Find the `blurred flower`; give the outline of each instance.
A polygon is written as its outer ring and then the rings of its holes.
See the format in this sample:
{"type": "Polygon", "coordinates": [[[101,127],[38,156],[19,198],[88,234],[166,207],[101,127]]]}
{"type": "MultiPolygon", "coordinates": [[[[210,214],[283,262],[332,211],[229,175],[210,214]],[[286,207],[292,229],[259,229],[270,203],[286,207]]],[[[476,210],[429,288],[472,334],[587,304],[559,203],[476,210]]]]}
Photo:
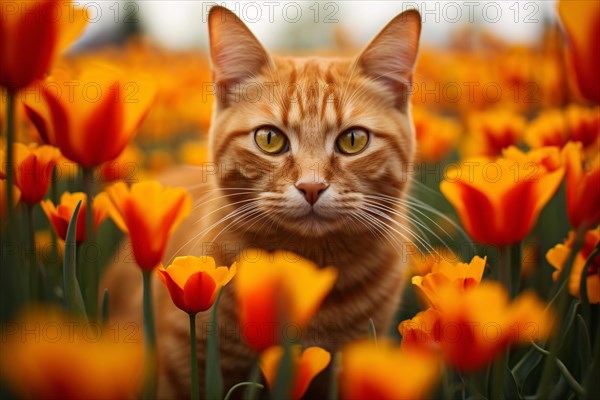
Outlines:
{"type": "MultiPolygon", "coordinates": [[[[302,398],[309,386],[312,380],[327,367],[331,359],[330,353],[319,347],[309,347],[302,351],[299,344],[292,347],[292,362],[294,374],[291,392],[288,398],[292,400],[298,400],[302,398]]],[[[284,352],[283,346],[272,346],[260,354],[260,367],[270,388],[273,388],[277,378],[277,374],[280,362],[284,352]]]]}
{"type": "Polygon", "coordinates": [[[463,150],[465,157],[477,156],[492,157],[499,156],[504,148],[517,144],[520,140],[524,132],[526,125],[526,121],[524,117],[517,113],[503,109],[498,109],[474,114],[470,115],[468,121],[468,133],[465,139],[463,150]]]}
{"type": "MultiPolygon", "coordinates": [[[[575,258],[569,279],[569,292],[574,296],[580,298],[580,281],[584,266],[586,261],[600,240],[600,226],[585,233],[583,246],[575,258]]],[[[546,259],[556,270],[553,274],[554,280],[558,280],[560,273],[572,250],[575,233],[571,231],[566,241],[562,244],[558,244],[548,251],[546,255],[546,259]]],[[[595,258],[589,264],[587,272],[587,290],[588,298],[590,303],[600,303],[600,254],[596,254],[595,258]]]]}
{"type": "Polygon", "coordinates": [[[413,399],[426,398],[430,391],[438,381],[440,373],[439,365],[436,359],[425,354],[416,352],[406,352],[386,341],[380,340],[376,346],[369,339],[347,345],[342,351],[342,365],[340,377],[340,394],[342,399],[378,399],[382,400],[413,399]]]}
{"type": "Polygon", "coordinates": [[[320,268],[310,261],[288,252],[280,251],[273,253],[257,249],[252,249],[242,253],[235,285],[238,307],[238,314],[244,339],[251,347],[259,352],[279,343],[284,324],[295,324],[301,327],[305,326],[314,315],[322,301],[332,288],[337,277],[337,272],[333,267],[320,268]]]}
{"type": "Polygon", "coordinates": [[[555,109],[548,109],[542,111],[529,125],[525,133],[525,141],[528,146],[532,148],[536,148],[546,146],[555,146],[562,147],[568,140],[568,130],[565,115],[561,110],[555,109]]]}
{"type": "Polygon", "coordinates": [[[220,288],[227,284],[234,276],[236,272],[236,264],[234,263],[231,268],[223,267],[216,267],[214,259],[208,256],[198,257],[187,256],[185,257],[178,257],[165,269],[162,265],[157,271],[159,277],[168,290],[174,304],[179,308],[189,314],[195,314],[199,312],[208,310],[214,302],[220,288]]]}
{"type": "Polygon", "coordinates": [[[179,149],[179,158],[182,163],[187,165],[200,166],[204,163],[208,162],[208,150],[205,141],[186,141],[179,149]]]}
{"type": "Polygon", "coordinates": [[[575,72],[575,77],[581,94],[587,99],[596,103],[600,103],[600,80],[598,72],[600,68],[600,60],[597,56],[598,51],[596,38],[600,37],[600,3],[596,1],[578,0],[559,0],[558,11],[567,35],[570,60],[575,72]]]}
{"type": "Polygon", "coordinates": [[[464,291],[455,285],[447,285],[438,290],[439,308],[419,314],[411,320],[403,321],[398,328],[403,335],[403,349],[430,352],[440,350],[445,361],[459,370],[472,371],[483,368],[491,363],[509,346],[514,343],[520,343],[547,338],[551,332],[553,321],[550,314],[545,311],[545,306],[534,294],[527,292],[520,295],[510,304],[507,290],[498,282],[485,281],[464,291]]]}
{"type": "Polygon", "coordinates": [[[146,155],[146,164],[150,172],[157,174],[162,172],[166,170],[174,164],[175,160],[173,155],[170,151],[166,149],[162,149],[158,148],[151,151],[146,155]]]}
{"type": "Polygon", "coordinates": [[[589,228],[597,224],[600,219],[600,184],[600,166],[596,165],[592,167],[584,164],[582,159],[581,144],[569,142],[564,148],[563,151],[564,162],[566,166],[566,186],[567,208],[569,220],[572,226],[576,228],[584,225],[589,228]]]}
{"type": "Polygon", "coordinates": [[[407,268],[407,272],[411,277],[414,275],[419,275],[423,276],[429,273],[441,263],[452,265],[460,260],[460,257],[450,249],[439,247],[434,248],[432,252],[425,253],[419,250],[417,246],[408,245],[412,255],[409,260],[409,268],[407,268]]]}
{"type": "Polygon", "coordinates": [[[435,162],[444,159],[456,147],[460,134],[460,125],[452,119],[439,116],[424,109],[419,107],[413,107],[412,114],[417,142],[417,159],[428,162],[435,162]]]}
{"type": "Polygon", "coordinates": [[[192,201],[190,196],[183,188],[164,188],[160,183],[153,181],[136,183],[129,188],[124,182],[119,182],[105,189],[108,195],[112,205],[109,210],[111,218],[123,232],[127,233],[132,244],[135,259],[139,267],[145,270],[150,270],[160,264],[169,237],[185,217],[189,216],[192,201]]]}
{"type": "MultiPolygon", "coordinates": [[[[0,181],[0,217],[2,217],[2,221],[6,217],[8,212],[11,212],[13,208],[17,205],[21,197],[21,193],[18,187],[13,184],[13,200],[11,205],[7,207],[6,200],[7,200],[6,187],[7,183],[5,179],[1,178],[0,181]]],[[[2,154],[0,152],[0,160],[4,159],[2,154]]]]}
{"type": "Polygon", "coordinates": [[[598,106],[591,108],[587,108],[573,104],[568,106],[565,112],[570,134],[570,140],[576,142],[581,142],[584,149],[589,149],[597,154],[600,143],[600,107],[598,106]]]}
{"type": "MultiPolygon", "coordinates": [[[[39,146],[32,144],[28,146],[18,143],[14,143],[14,157],[15,162],[14,169],[15,185],[20,189],[21,195],[21,201],[30,205],[34,205],[40,202],[45,196],[52,178],[52,172],[60,155],[59,151],[55,147],[45,145],[39,146]]],[[[7,172],[4,160],[0,168],[0,178],[5,179],[7,172]]],[[[0,154],[0,159],[5,160],[4,154],[0,154]]]]}
{"type": "Polygon", "coordinates": [[[84,167],[93,167],[117,158],[134,136],[139,125],[149,110],[154,97],[154,86],[113,67],[103,66],[88,66],[76,76],[71,72],[55,69],[42,88],[43,102],[25,102],[26,113],[31,121],[35,125],[44,141],[56,145],[66,157],[84,167]],[[71,91],[72,96],[65,96],[53,88],[64,84],[75,85],[75,89],[71,91]]]}
{"type": "Polygon", "coordinates": [[[431,305],[435,308],[439,308],[439,300],[436,294],[445,286],[450,285],[454,285],[461,290],[465,290],[473,286],[477,286],[481,281],[486,264],[486,257],[482,258],[475,256],[469,264],[460,262],[454,264],[446,261],[444,261],[434,264],[431,272],[424,276],[413,276],[412,283],[418,287],[431,305]]]}
{"type": "Polygon", "coordinates": [[[75,320],[52,309],[41,309],[26,312],[18,322],[3,327],[3,345],[0,354],[0,375],[3,381],[21,398],[58,399],[116,399],[135,398],[141,382],[143,355],[139,338],[131,336],[131,328],[126,332],[114,326],[103,332],[102,326],[75,320]]]}
{"type": "Polygon", "coordinates": [[[552,172],[561,168],[563,164],[560,149],[554,146],[537,148],[525,152],[514,146],[512,146],[503,150],[502,154],[505,159],[515,162],[524,167],[524,169],[530,171],[527,177],[533,177],[534,173],[539,172],[539,168],[543,168],[546,172],[552,172]]]}
{"type": "Polygon", "coordinates": [[[137,146],[129,144],[115,160],[108,161],[101,165],[99,172],[103,180],[107,182],[117,181],[121,180],[128,183],[134,183],[139,181],[142,174],[143,160],[143,154],[137,146]]]}
{"type": "Polygon", "coordinates": [[[545,146],[555,146],[562,147],[570,140],[576,142],[581,142],[584,148],[597,152],[600,138],[600,107],[590,108],[580,106],[573,104],[564,110],[550,109],[541,112],[536,119],[531,122],[526,131],[525,136],[525,141],[529,147],[535,148],[545,146]]]}
{"type": "Polygon", "coordinates": [[[65,245],[64,241],[54,240],[52,231],[49,229],[37,230],[36,229],[35,234],[36,251],[38,259],[41,260],[44,265],[48,265],[60,263],[64,254],[64,249],[65,245]]]}
{"type": "Polygon", "coordinates": [[[446,177],[439,188],[456,210],[465,229],[474,240],[480,243],[494,245],[506,245],[516,243],[524,239],[536,222],[541,210],[552,197],[561,183],[564,171],[555,164],[550,150],[522,153],[516,148],[507,153],[511,158],[500,158],[495,161],[479,158],[464,161],[459,167],[446,173],[446,177]]]}
{"type": "MultiPolygon", "coordinates": [[[[87,196],[83,193],[79,192],[75,193],[64,192],[61,196],[59,204],[55,206],[51,199],[43,200],[40,204],[44,212],[51,223],[56,233],[62,240],[66,240],[67,229],[78,202],[82,201],[77,218],[76,243],[83,243],[86,239],[86,210],[87,196]]],[[[105,193],[100,193],[94,197],[92,206],[93,212],[94,229],[96,230],[102,221],[104,221],[108,215],[110,205],[110,201],[105,193]]]]}
{"type": "Polygon", "coordinates": [[[401,322],[398,327],[399,332],[402,336],[401,346],[403,350],[416,351],[421,351],[434,353],[440,351],[441,330],[439,326],[441,317],[439,311],[434,308],[428,308],[427,310],[417,313],[412,319],[401,322]]]}
{"type": "Polygon", "coordinates": [[[59,54],[69,46],[81,33],[85,27],[88,19],[88,12],[84,9],[74,8],[71,1],[59,1],[55,0],[14,2],[3,0],[0,6],[0,35],[3,39],[0,43],[0,86],[6,87],[10,91],[16,91],[25,87],[34,81],[43,77],[59,54]]]}

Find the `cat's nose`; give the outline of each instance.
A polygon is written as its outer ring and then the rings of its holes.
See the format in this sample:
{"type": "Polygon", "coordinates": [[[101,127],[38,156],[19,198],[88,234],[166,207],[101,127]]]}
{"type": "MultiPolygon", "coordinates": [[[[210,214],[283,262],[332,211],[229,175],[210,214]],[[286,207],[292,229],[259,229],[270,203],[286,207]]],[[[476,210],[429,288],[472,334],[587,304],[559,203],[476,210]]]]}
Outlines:
{"type": "Polygon", "coordinates": [[[327,183],[321,182],[301,182],[296,184],[296,188],[304,195],[306,200],[310,205],[314,205],[317,201],[319,197],[329,186],[327,183]]]}

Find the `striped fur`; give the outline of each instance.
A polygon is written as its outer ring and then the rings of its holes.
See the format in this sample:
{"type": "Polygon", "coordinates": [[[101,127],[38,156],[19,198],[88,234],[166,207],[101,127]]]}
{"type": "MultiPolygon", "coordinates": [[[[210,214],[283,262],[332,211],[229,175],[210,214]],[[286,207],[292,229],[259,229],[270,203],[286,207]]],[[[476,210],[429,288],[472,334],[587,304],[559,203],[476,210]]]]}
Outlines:
{"type": "MultiPolygon", "coordinates": [[[[399,302],[402,285],[404,248],[398,244],[408,244],[410,236],[398,228],[397,232],[388,229],[389,238],[382,234],[376,224],[387,221],[381,216],[364,217],[365,195],[385,195],[400,199],[407,190],[410,179],[402,172],[413,159],[415,140],[406,93],[417,52],[420,21],[416,13],[397,16],[356,59],[288,58],[270,56],[237,18],[223,8],[217,7],[210,12],[211,53],[218,94],[210,135],[210,157],[214,162],[202,171],[182,168],[163,177],[165,183],[189,188],[196,201],[193,213],[171,239],[165,262],[179,255],[212,255],[220,265],[230,265],[245,247],[291,250],[323,266],[334,265],[339,271],[339,280],[302,336],[305,344],[322,346],[334,351],[347,342],[367,335],[368,318],[373,319],[379,332],[387,332],[399,302]],[[253,131],[263,125],[276,126],[289,137],[290,151],[280,155],[266,155],[254,144],[253,131]],[[345,130],[358,125],[373,133],[366,151],[352,156],[337,153],[334,148],[336,137],[345,130]],[[312,209],[293,185],[302,180],[323,180],[331,185],[312,209]],[[389,52],[389,62],[380,57],[389,52]]],[[[186,398],[189,394],[188,319],[172,305],[164,288],[155,284],[155,294],[160,362],[159,394],[161,398],[186,398]]],[[[235,281],[224,292],[218,312],[220,321],[222,365],[227,387],[247,378],[255,356],[240,340],[233,294],[235,281]]],[[[141,295],[138,272],[122,263],[109,272],[106,283],[110,287],[114,318],[121,321],[139,321],[141,295]]],[[[201,315],[198,322],[198,341],[201,382],[204,376],[204,355],[207,315],[201,315]]],[[[399,216],[389,216],[405,226],[404,210],[392,205],[399,216]]]]}

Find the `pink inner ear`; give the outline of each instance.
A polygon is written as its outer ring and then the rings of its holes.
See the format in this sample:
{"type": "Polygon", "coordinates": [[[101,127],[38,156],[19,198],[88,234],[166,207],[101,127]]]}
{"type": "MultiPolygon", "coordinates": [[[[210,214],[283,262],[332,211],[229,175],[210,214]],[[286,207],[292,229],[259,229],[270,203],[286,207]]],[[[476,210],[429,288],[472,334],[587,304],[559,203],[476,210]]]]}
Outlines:
{"type": "Polygon", "coordinates": [[[214,81],[220,86],[233,84],[242,82],[260,73],[263,67],[271,61],[266,51],[253,34],[235,14],[223,7],[215,6],[210,10],[209,20],[210,49],[214,81]]]}

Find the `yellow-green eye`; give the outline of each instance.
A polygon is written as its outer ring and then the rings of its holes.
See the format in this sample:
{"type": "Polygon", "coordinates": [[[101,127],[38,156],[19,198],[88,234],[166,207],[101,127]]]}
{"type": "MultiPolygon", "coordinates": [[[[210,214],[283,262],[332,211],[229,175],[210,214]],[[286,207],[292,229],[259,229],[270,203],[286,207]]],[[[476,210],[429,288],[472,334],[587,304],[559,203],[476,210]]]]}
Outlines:
{"type": "Polygon", "coordinates": [[[349,154],[354,154],[358,153],[363,150],[367,146],[369,139],[369,133],[365,129],[361,128],[353,128],[346,131],[339,135],[336,141],[336,146],[338,151],[342,153],[349,154]]]}
{"type": "Polygon", "coordinates": [[[272,154],[278,154],[287,151],[288,145],[288,139],[281,131],[276,128],[266,126],[268,127],[262,127],[256,130],[254,135],[255,141],[259,148],[265,152],[272,154]]]}

